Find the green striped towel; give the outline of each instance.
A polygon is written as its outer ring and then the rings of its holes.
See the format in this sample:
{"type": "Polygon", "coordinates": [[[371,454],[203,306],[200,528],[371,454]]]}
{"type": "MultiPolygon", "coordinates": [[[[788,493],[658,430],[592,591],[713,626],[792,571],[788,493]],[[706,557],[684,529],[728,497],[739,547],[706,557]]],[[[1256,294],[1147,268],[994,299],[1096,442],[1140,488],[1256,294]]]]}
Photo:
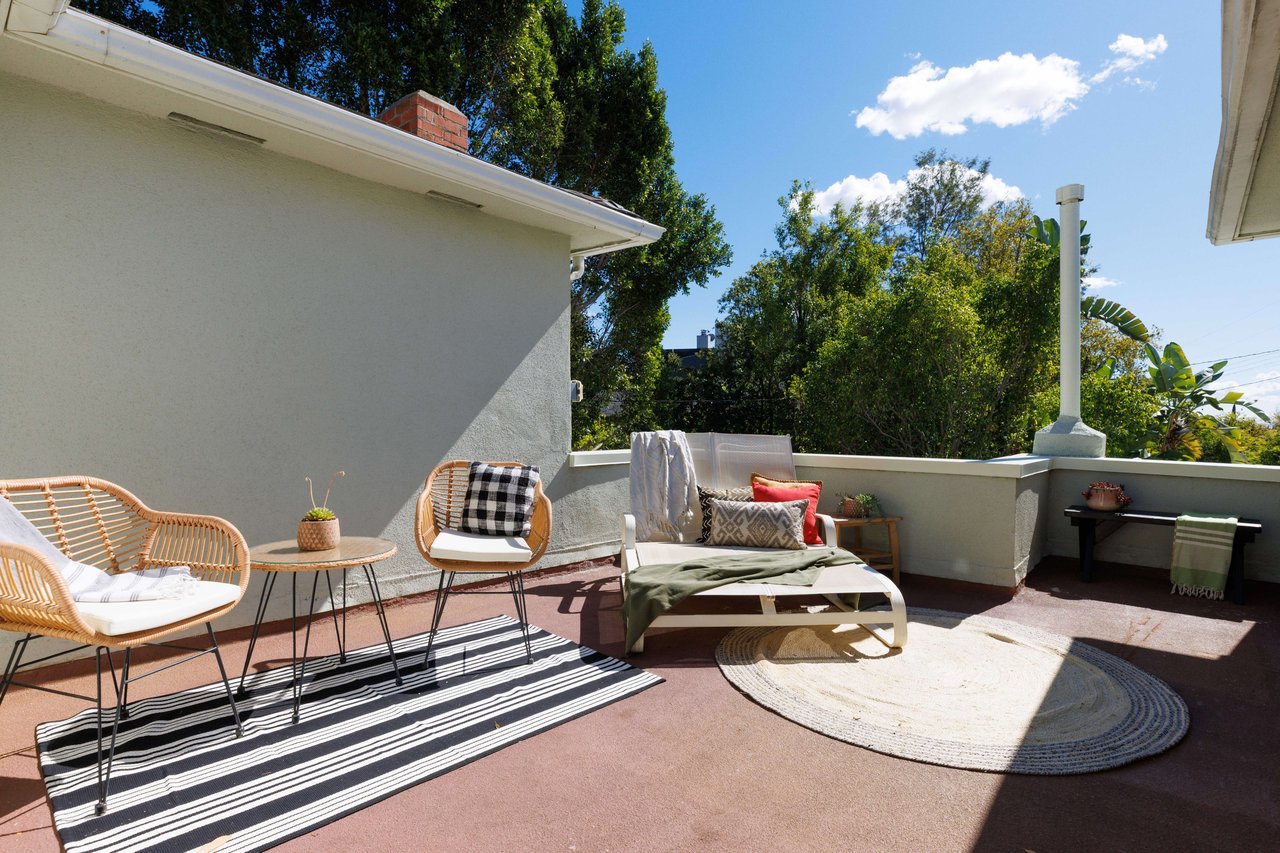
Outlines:
{"type": "Polygon", "coordinates": [[[1217,599],[1223,599],[1232,553],[1232,548],[1238,521],[1237,517],[1192,515],[1186,514],[1178,516],[1175,524],[1171,571],[1172,591],[1184,595],[1217,599]]]}

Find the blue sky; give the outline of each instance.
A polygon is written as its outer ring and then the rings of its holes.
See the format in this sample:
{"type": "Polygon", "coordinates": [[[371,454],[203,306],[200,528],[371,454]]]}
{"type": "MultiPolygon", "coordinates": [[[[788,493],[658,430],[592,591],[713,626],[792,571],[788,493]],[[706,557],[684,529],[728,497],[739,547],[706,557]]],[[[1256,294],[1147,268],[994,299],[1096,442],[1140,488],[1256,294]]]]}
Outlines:
{"type": "MultiPolygon", "coordinates": [[[[992,175],[1026,195],[1040,216],[1057,216],[1053,190],[1066,182],[1086,185],[1083,209],[1100,275],[1115,284],[1094,292],[1121,302],[1185,347],[1193,362],[1280,348],[1275,322],[1280,305],[1280,239],[1214,248],[1205,237],[1209,185],[1220,123],[1220,12],[1216,2],[1083,2],[1063,6],[1023,3],[896,3],[625,0],[630,49],[651,40],[657,52],[680,176],[689,191],[707,194],[724,223],[735,261],[717,281],[673,302],[667,346],[693,346],[698,329],[712,327],[723,289],[772,245],[778,198],[796,177],[822,190],[846,179],[885,174],[881,186],[904,178],[915,153],[934,145],[959,156],[990,157],[992,175]],[[918,108],[877,101],[895,77],[894,92],[939,94],[935,106],[918,108]],[[860,127],[856,116],[867,107],[882,109],[860,127]],[[952,135],[928,128],[949,122],[952,135]],[[910,72],[924,61],[937,70],[910,72]],[[1122,34],[1134,37],[1112,50],[1122,34]]],[[[1254,383],[1241,388],[1271,411],[1280,409],[1280,352],[1232,361],[1223,384],[1254,383]]]]}

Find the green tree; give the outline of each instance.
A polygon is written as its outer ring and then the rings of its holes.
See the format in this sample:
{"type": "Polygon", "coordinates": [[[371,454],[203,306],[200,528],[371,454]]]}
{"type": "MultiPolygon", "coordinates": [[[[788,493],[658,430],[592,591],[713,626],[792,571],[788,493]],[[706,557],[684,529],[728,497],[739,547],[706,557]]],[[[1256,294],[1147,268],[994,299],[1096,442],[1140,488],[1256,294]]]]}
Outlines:
{"type": "Polygon", "coordinates": [[[1168,343],[1161,353],[1148,343],[1145,348],[1152,391],[1159,405],[1145,437],[1145,455],[1157,458],[1174,458],[1192,461],[1201,459],[1206,450],[1201,433],[1212,435],[1214,445],[1222,444],[1233,462],[1241,458],[1241,429],[1237,421],[1233,423],[1223,411],[1223,406],[1242,407],[1264,421],[1268,420],[1265,414],[1253,404],[1244,400],[1241,392],[1233,390],[1221,395],[1211,387],[1223,376],[1227,361],[1220,361],[1201,371],[1195,371],[1178,343],[1168,343]]]}
{"type": "Polygon", "coordinates": [[[698,386],[716,401],[705,413],[709,419],[692,423],[691,428],[710,429],[714,421],[721,430],[795,432],[796,401],[790,398],[792,386],[831,331],[841,310],[867,293],[880,287],[894,250],[884,242],[879,224],[867,221],[861,206],[835,205],[826,215],[818,214],[813,187],[795,182],[788,193],[777,200],[783,216],[775,229],[776,247],[731,284],[719,301],[723,317],[717,325],[718,343],[705,370],[711,380],[698,386]]]}
{"type": "Polygon", "coordinates": [[[586,274],[572,285],[571,370],[585,384],[587,399],[574,410],[574,446],[620,445],[631,429],[654,427],[653,389],[662,370],[661,339],[669,319],[665,306],[672,296],[704,283],[731,259],[716,212],[704,196],[688,193],[678,178],[654,49],[647,43],[636,52],[624,49],[625,15],[619,3],[586,0],[576,20],[559,0],[237,0],[228,3],[209,0],[76,0],[85,9],[190,50],[374,117],[405,94],[422,88],[457,106],[469,119],[469,153],[512,170],[583,194],[603,196],[668,229],[663,238],[651,246],[588,259],[586,274]]]}
{"type": "MultiPolygon", "coordinates": [[[[1016,278],[978,276],[973,260],[954,241],[938,240],[887,289],[876,289],[851,305],[800,381],[806,434],[815,447],[831,452],[944,457],[991,457],[1020,449],[1033,393],[1050,382],[1056,325],[1056,277],[1049,249],[1029,241],[1022,251],[1016,278]]],[[[1022,205],[1010,207],[998,218],[1029,219],[1029,212],[1022,205]]],[[[1012,229],[1021,241],[1024,227],[1012,229]]]]}

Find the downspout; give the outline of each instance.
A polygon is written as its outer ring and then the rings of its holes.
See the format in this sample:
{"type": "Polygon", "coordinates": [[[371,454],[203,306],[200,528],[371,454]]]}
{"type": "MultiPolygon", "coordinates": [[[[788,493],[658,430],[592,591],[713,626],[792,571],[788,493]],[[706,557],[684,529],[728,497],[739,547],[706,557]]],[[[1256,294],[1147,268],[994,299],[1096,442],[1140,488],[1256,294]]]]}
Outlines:
{"type": "MultiPolygon", "coordinates": [[[[581,254],[571,255],[571,263],[569,279],[571,284],[579,280],[585,274],[585,256],[581,254]]],[[[584,398],[584,387],[581,381],[576,379],[571,379],[570,390],[570,403],[580,403],[584,398]]]]}

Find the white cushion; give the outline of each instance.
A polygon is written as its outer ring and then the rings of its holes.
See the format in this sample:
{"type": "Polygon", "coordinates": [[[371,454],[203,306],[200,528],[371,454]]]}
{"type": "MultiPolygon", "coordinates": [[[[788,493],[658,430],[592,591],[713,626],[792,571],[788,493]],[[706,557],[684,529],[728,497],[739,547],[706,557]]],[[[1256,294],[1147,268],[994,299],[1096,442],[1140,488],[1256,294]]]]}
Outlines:
{"type": "Polygon", "coordinates": [[[90,627],[103,635],[116,636],[154,629],[179,622],[237,601],[241,593],[240,586],[221,582],[199,581],[194,584],[196,593],[181,598],[123,602],[79,602],[75,604],[76,610],[90,627]]]}
{"type": "Polygon", "coordinates": [[[477,534],[445,529],[438,532],[430,547],[429,552],[432,558],[472,562],[511,563],[524,563],[532,559],[533,553],[524,540],[518,537],[477,534]]]}
{"type": "MultiPolygon", "coordinates": [[[[640,565],[652,565],[684,562],[707,557],[727,556],[756,553],[777,553],[784,554],[793,552],[780,549],[738,546],[715,546],[698,543],[646,542],[636,542],[636,550],[640,565]]],[[[823,544],[805,547],[828,547],[823,544]]]]}

